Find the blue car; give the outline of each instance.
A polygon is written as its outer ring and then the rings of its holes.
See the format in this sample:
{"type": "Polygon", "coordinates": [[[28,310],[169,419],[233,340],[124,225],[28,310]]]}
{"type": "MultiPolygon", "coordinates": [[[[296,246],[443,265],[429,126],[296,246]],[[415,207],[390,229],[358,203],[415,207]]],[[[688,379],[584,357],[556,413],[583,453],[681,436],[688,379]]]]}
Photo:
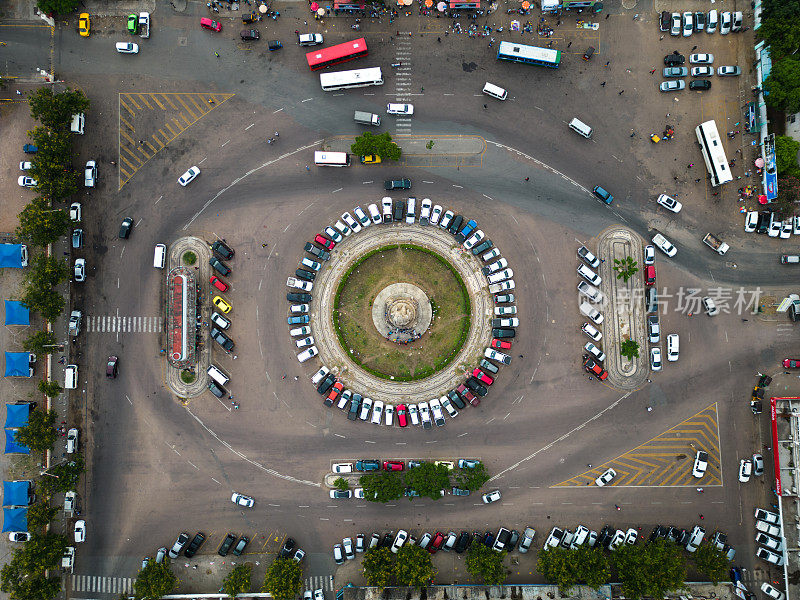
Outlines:
{"type": "Polygon", "coordinates": [[[465,241],[466,239],[473,231],[477,226],[477,222],[471,219],[467,223],[455,237],[457,241],[461,243],[465,241]]]}
{"type": "Polygon", "coordinates": [[[301,316],[292,316],[287,318],[287,322],[289,325],[304,324],[309,323],[309,315],[303,315],[301,316]]]}
{"type": "Polygon", "coordinates": [[[607,191],[603,188],[599,186],[594,186],[593,191],[594,195],[605,203],[610,205],[613,201],[613,196],[607,191]]]}

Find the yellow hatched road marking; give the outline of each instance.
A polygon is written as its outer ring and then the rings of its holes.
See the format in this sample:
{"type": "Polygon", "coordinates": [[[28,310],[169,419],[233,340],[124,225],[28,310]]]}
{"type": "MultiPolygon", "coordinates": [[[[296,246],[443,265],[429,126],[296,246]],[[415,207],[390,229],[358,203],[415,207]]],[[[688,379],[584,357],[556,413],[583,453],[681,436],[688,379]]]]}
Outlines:
{"type": "Polygon", "coordinates": [[[166,110],[166,107],[160,102],[155,94],[150,94],[150,98],[157,106],[163,110],[166,110]]]}
{"type": "Polygon", "coordinates": [[[139,110],[141,110],[141,106],[138,105],[135,100],[132,94],[123,94],[122,98],[126,98],[139,110]]]}
{"type": "Polygon", "coordinates": [[[147,100],[147,95],[143,94],[139,93],[141,94],[137,94],[138,98],[146,105],[148,109],[153,110],[153,108],[147,100]]]}

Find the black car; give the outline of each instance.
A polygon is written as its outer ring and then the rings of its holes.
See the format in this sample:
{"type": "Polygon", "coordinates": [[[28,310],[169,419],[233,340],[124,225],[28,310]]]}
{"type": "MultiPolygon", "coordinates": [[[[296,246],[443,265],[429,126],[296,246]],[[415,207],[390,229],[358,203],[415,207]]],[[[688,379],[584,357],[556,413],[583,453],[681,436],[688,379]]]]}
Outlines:
{"type": "Polygon", "coordinates": [[[217,328],[213,327],[210,332],[212,339],[218,343],[221,347],[227,351],[230,351],[234,348],[235,344],[230,338],[217,328]]]}
{"type": "Polygon", "coordinates": [[[249,538],[246,536],[242,536],[237,543],[233,549],[231,553],[235,556],[240,556],[249,542],[249,538]]]}
{"type": "Polygon", "coordinates": [[[209,264],[218,272],[224,276],[230,275],[231,269],[221,261],[215,257],[212,256],[209,260],[209,264]]]}
{"type": "Polygon", "coordinates": [[[386,180],[384,183],[384,190],[407,189],[411,189],[412,185],[410,179],[404,178],[403,179],[393,180],[386,180]]]}
{"type": "Polygon", "coordinates": [[[240,36],[241,40],[246,41],[257,40],[261,37],[258,31],[253,29],[248,29],[240,31],[240,36]]]}
{"type": "Polygon", "coordinates": [[[461,228],[462,222],[463,224],[464,218],[460,215],[456,215],[453,219],[449,225],[447,229],[451,234],[456,235],[461,228]]]}
{"type": "Polygon", "coordinates": [[[694,80],[690,81],[689,86],[689,90],[709,90],[711,87],[711,80],[699,79],[701,80],[694,80]]]}
{"type": "Polygon", "coordinates": [[[677,52],[668,55],[664,57],[664,64],[667,66],[676,66],[681,65],[685,63],[685,57],[677,52]]]}
{"type": "Polygon", "coordinates": [[[654,528],[649,537],[649,542],[653,542],[659,538],[663,539],[667,539],[668,528],[659,525],[654,528]]]}
{"type": "Polygon", "coordinates": [[[506,328],[493,328],[492,331],[492,336],[495,338],[515,338],[515,330],[506,328]]]}
{"type": "Polygon", "coordinates": [[[392,546],[394,537],[393,532],[390,532],[385,534],[380,543],[379,547],[389,548],[392,546]]]}
{"type": "Polygon", "coordinates": [[[295,303],[295,302],[304,303],[310,302],[312,299],[312,295],[308,293],[300,293],[290,292],[286,294],[287,301],[295,303]]]}
{"type": "Polygon", "coordinates": [[[657,294],[655,286],[647,288],[645,293],[646,297],[646,307],[647,313],[653,313],[657,312],[658,308],[658,303],[657,294]]]}
{"type": "Polygon", "coordinates": [[[470,377],[465,381],[466,385],[480,396],[484,397],[488,394],[488,389],[478,381],[478,379],[474,377],[470,377]]]}
{"type": "Polygon", "coordinates": [[[463,553],[470,545],[472,541],[472,535],[467,531],[462,531],[459,536],[455,544],[454,549],[456,553],[463,553]]]}
{"type": "Polygon", "coordinates": [[[348,420],[355,421],[357,418],[360,410],[360,406],[362,398],[361,395],[356,393],[351,399],[349,411],[347,416],[348,420]]]}
{"type": "Polygon", "coordinates": [[[216,253],[224,259],[229,260],[233,258],[235,254],[234,250],[228,246],[225,242],[221,240],[216,240],[211,246],[212,251],[216,253]]]}
{"type": "Polygon", "coordinates": [[[393,216],[394,220],[398,222],[402,222],[404,217],[405,209],[405,202],[402,200],[395,200],[393,207],[393,216]]]}
{"type": "Polygon", "coordinates": [[[322,395],[326,394],[331,387],[332,387],[336,380],[335,376],[333,374],[329,373],[319,384],[317,388],[318,394],[322,395]]]}
{"type": "Polygon", "coordinates": [[[296,277],[308,281],[313,282],[316,277],[316,272],[304,269],[298,268],[295,272],[296,277]]]}
{"type": "Polygon", "coordinates": [[[205,536],[202,532],[198,532],[194,537],[191,542],[184,551],[185,556],[190,558],[194,556],[204,542],[205,540],[205,536]]]}
{"type": "Polygon", "coordinates": [[[759,214],[757,223],[756,232],[760,234],[764,234],[768,233],[771,214],[771,211],[761,211],[759,214]]]}
{"type": "Polygon", "coordinates": [[[666,538],[672,542],[676,542],[681,536],[681,530],[674,526],[670,526],[667,532],[666,538]]]}
{"type": "Polygon", "coordinates": [[[258,19],[258,15],[256,12],[252,11],[250,13],[244,14],[242,16],[242,22],[245,24],[249,24],[257,21],[258,19]]]}
{"type": "Polygon", "coordinates": [[[208,384],[208,389],[218,398],[222,398],[228,393],[225,389],[212,380],[210,380],[208,384]]]}
{"type": "Polygon", "coordinates": [[[483,540],[482,540],[485,546],[492,548],[494,544],[494,541],[495,537],[493,532],[489,531],[488,531],[484,533],[483,540]]]}
{"type": "Polygon", "coordinates": [[[225,538],[218,550],[218,554],[223,557],[227,555],[231,547],[236,540],[236,536],[230,532],[225,538]]]}
{"type": "Polygon", "coordinates": [[[286,539],[279,553],[279,558],[287,558],[291,555],[293,550],[295,546],[295,540],[292,538],[286,538],[286,539]]]}
{"type": "Polygon", "coordinates": [[[695,23],[695,31],[703,31],[706,26],[706,16],[705,12],[699,11],[695,13],[694,17],[695,23]]]}
{"type": "Polygon", "coordinates": [[[455,391],[456,390],[451,390],[447,392],[447,396],[450,400],[459,410],[463,409],[467,406],[463,401],[455,391]]]}
{"type": "Polygon", "coordinates": [[[507,543],[505,548],[509,553],[515,549],[518,542],[520,538],[520,533],[516,530],[512,530],[508,543],[507,543]]]}
{"type": "Polygon", "coordinates": [[[330,259],[330,253],[327,251],[309,242],[307,242],[304,247],[305,251],[309,253],[322,260],[326,261],[330,259]]]}
{"type": "Polygon", "coordinates": [[[476,256],[490,249],[494,246],[492,240],[487,239],[482,242],[476,246],[472,248],[472,255],[476,256]]]}
{"type": "Polygon", "coordinates": [[[616,529],[611,527],[610,525],[605,525],[598,535],[595,547],[605,548],[611,540],[616,532],[616,529]]]}
{"type": "Polygon", "coordinates": [[[134,223],[133,219],[127,216],[122,222],[119,230],[118,237],[121,239],[128,239],[134,223]]]}
{"type": "Polygon", "coordinates": [[[661,32],[666,32],[670,31],[671,25],[671,16],[670,12],[666,11],[662,11],[660,17],[659,27],[661,32]]]}

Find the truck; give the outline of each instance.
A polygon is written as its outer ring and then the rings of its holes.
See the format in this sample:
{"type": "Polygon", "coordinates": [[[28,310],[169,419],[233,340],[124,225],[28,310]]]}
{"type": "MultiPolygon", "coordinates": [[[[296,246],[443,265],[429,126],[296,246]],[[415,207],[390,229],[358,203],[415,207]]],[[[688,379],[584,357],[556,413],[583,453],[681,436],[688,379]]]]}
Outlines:
{"type": "Polygon", "coordinates": [[[73,547],[67,547],[63,556],[62,557],[61,565],[61,569],[71,574],[74,566],[75,548],[73,547]]]}
{"type": "Polygon", "coordinates": [[[149,12],[139,12],[139,26],[138,28],[140,37],[145,38],[149,38],[150,18],[149,12]]]}
{"type": "Polygon", "coordinates": [[[729,249],[729,245],[710,233],[707,233],[702,241],[720,255],[724,255],[729,249]]]}
{"type": "Polygon", "coordinates": [[[358,123],[365,125],[369,125],[380,126],[380,116],[369,112],[355,110],[354,115],[354,120],[358,123]]]}
{"type": "Polygon", "coordinates": [[[85,113],[79,113],[77,114],[73,114],[72,117],[70,127],[71,132],[75,134],[84,135],[85,113]]]}

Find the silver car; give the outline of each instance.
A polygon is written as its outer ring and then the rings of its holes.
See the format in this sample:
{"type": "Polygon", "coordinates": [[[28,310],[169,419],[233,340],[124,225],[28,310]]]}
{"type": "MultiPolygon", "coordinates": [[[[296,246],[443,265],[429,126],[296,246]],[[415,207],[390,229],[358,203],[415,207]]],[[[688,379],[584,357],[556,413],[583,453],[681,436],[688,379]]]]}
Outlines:
{"type": "Polygon", "coordinates": [[[665,81],[660,84],[659,88],[661,92],[667,92],[681,90],[685,89],[685,82],[682,80],[675,80],[671,81],[665,81]]]}
{"type": "Polygon", "coordinates": [[[737,76],[741,74],[741,68],[737,66],[721,66],[717,68],[717,76],[737,76]]]}

